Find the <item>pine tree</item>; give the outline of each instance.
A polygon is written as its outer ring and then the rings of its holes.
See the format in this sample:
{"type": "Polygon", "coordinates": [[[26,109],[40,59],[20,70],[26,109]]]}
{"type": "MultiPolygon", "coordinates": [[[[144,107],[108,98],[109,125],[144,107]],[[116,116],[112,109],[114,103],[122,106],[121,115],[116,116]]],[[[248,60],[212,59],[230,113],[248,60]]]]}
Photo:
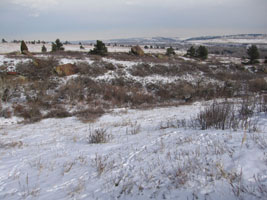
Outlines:
{"type": "Polygon", "coordinates": [[[256,45],[253,45],[247,49],[247,53],[250,60],[250,62],[251,64],[256,62],[257,58],[258,60],[260,56],[258,49],[256,45]]]}
{"type": "Polygon", "coordinates": [[[197,57],[201,59],[207,59],[208,55],[208,51],[206,47],[201,45],[201,47],[200,45],[196,52],[197,53],[197,57]]]}
{"type": "Polygon", "coordinates": [[[64,51],[64,49],[63,45],[58,38],[55,42],[56,43],[52,43],[52,52],[62,50],[64,51]]]}
{"type": "Polygon", "coordinates": [[[166,53],[167,56],[174,55],[175,55],[175,50],[171,47],[169,48],[167,48],[166,53]]]}
{"type": "Polygon", "coordinates": [[[96,45],[94,45],[94,49],[90,51],[91,54],[95,54],[103,56],[107,55],[107,48],[103,42],[99,40],[98,39],[96,45]]]}
{"type": "Polygon", "coordinates": [[[42,51],[43,53],[47,52],[47,47],[46,49],[45,45],[42,46],[42,51]]]}
{"type": "Polygon", "coordinates": [[[195,46],[191,46],[187,51],[187,54],[185,54],[191,57],[195,57],[196,51],[194,47],[195,46]]]}

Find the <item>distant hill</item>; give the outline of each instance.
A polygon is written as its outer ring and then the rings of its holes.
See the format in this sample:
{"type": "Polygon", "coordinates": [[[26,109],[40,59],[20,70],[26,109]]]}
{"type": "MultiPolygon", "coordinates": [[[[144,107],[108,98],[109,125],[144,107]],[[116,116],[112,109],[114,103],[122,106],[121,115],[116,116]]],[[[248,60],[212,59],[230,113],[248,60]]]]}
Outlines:
{"type": "MultiPolygon", "coordinates": [[[[254,43],[263,44],[267,44],[267,34],[236,34],[238,35],[234,35],[212,36],[208,36],[194,37],[185,39],[177,37],[150,37],[152,38],[147,37],[119,39],[114,39],[106,40],[103,42],[107,43],[133,45],[136,44],[143,45],[164,44],[166,45],[171,44],[180,44],[195,43],[199,44],[203,43],[220,43],[225,44],[229,43],[236,44],[247,44],[254,43]]],[[[81,44],[86,44],[95,43],[95,40],[84,40],[86,41],[73,41],[70,43],[75,44],[79,44],[79,42],[83,43],[81,44]]]]}

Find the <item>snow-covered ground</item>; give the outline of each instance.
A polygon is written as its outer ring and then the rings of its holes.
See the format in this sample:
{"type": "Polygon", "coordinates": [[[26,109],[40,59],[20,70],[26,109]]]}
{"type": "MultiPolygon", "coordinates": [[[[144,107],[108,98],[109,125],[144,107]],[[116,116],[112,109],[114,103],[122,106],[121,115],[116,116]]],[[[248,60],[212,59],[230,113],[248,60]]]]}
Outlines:
{"type": "Polygon", "coordinates": [[[223,131],[215,130],[202,131],[195,129],[181,127],[182,119],[189,120],[203,107],[203,103],[198,102],[191,105],[143,110],[117,109],[90,123],[82,123],[73,117],[62,119],[47,119],[34,124],[0,124],[0,199],[6,200],[25,199],[116,199],[223,199],[266,199],[267,190],[267,115],[261,114],[255,117],[258,123],[258,132],[252,133],[241,130],[235,131],[227,130],[223,131]],[[103,144],[88,144],[88,135],[95,129],[104,129],[112,136],[108,142],[103,144]]]}
{"type": "MultiPolygon", "coordinates": [[[[0,43],[0,54],[10,53],[12,52],[16,52],[20,51],[20,43],[0,43]]],[[[73,51],[88,52],[94,48],[94,46],[88,45],[83,45],[85,49],[80,49],[80,45],[72,44],[67,44],[69,45],[64,45],[65,51],[73,51]]],[[[131,47],[111,46],[107,46],[108,50],[108,52],[130,52],[131,48],[131,47]]],[[[42,48],[43,44],[27,44],[29,51],[32,52],[36,53],[40,53],[42,48]]],[[[166,53],[166,49],[144,49],[144,46],[142,46],[143,49],[145,53],[153,53],[157,54],[158,53],[162,53],[162,54],[166,53]]],[[[187,52],[183,50],[176,50],[175,52],[179,55],[183,55],[187,52]]],[[[52,48],[50,42],[49,44],[45,44],[47,51],[51,51],[52,48]]]]}
{"type": "MultiPolygon", "coordinates": [[[[20,51],[20,43],[0,43],[0,54],[2,54],[20,51]]],[[[88,52],[94,48],[94,46],[88,45],[83,45],[85,49],[80,49],[80,45],[70,44],[66,45],[64,45],[65,51],[73,51],[88,52]]],[[[110,46],[107,47],[109,52],[128,52],[132,49],[130,47],[110,46]]],[[[43,44],[27,44],[28,48],[30,52],[40,53],[42,48],[43,44]]],[[[164,49],[144,49],[145,53],[164,53],[167,51],[164,49]]],[[[47,51],[51,51],[52,48],[50,43],[46,44],[45,44],[47,51]]],[[[175,51],[178,53],[180,53],[180,51],[175,51]]]]}

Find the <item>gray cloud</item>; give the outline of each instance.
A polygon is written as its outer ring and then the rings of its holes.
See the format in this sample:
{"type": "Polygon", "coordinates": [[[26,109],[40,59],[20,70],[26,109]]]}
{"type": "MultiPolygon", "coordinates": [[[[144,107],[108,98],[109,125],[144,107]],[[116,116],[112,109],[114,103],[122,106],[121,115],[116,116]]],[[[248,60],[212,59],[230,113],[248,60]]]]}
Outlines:
{"type": "Polygon", "coordinates": [[[187,36],[242,33],[267,33],[267,24],[266,20],[267,1],[263,0],[167,0],[164,1],[160,0],[96,0],[45,0],[1,0],[0,5],[0,23],[1,29],[0,36],[12,39],[18,37],[28,39],[38,39],[38,37],[45,37],[39,39],[53,39],[58,35],[67,39],[87,39],[150,36],[187,36]]]}

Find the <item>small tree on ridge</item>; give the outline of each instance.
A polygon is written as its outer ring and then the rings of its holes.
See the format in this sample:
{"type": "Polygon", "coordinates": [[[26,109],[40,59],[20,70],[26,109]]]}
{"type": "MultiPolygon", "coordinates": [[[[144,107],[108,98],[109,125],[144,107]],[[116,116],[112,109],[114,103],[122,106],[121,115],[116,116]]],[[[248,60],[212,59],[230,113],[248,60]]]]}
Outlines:
{"type": "Polygon", "coordinates": [[[89,53],[94,54],[100,55],[103,56],[107,55],[108,51],[107,52],[107,48],[103,42],[99,40],[98,39],[95,45],[94,44],[94,48],[92,51],[91,49],[89,53]]]}

